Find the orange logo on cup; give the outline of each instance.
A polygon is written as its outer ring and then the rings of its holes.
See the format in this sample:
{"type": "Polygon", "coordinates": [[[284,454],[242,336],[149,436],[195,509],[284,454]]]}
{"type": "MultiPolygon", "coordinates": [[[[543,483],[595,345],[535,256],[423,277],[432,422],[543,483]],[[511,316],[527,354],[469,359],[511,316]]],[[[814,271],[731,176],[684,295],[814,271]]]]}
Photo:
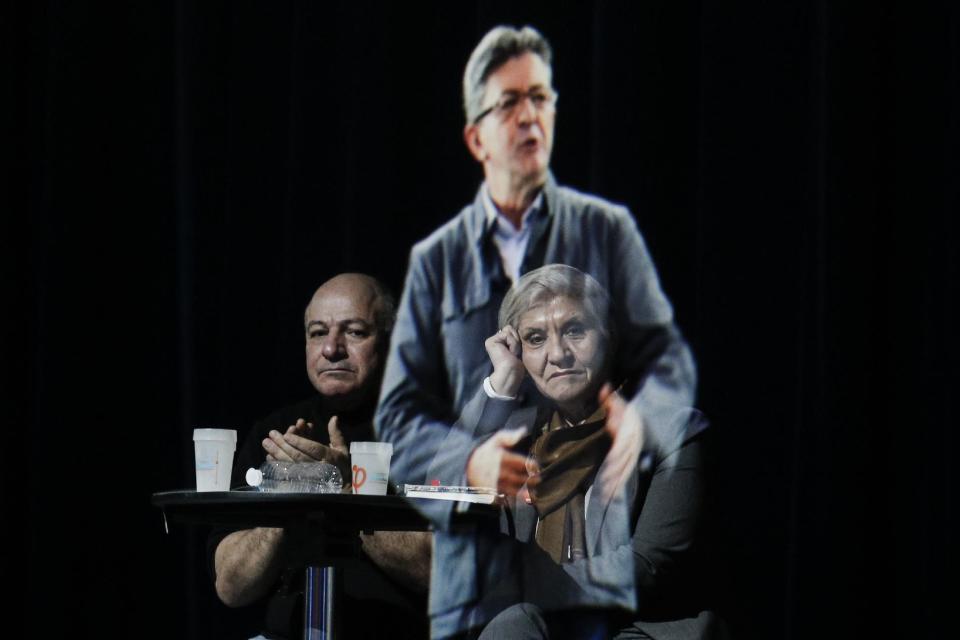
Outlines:
{"type": "Polygon", "coordinates": [[[353,465],[352,469],[353,473],[353,488],[356,492],[364,483],[366,479],[367,475],[365,468],[361,467],[357,465],[353,465]]]}

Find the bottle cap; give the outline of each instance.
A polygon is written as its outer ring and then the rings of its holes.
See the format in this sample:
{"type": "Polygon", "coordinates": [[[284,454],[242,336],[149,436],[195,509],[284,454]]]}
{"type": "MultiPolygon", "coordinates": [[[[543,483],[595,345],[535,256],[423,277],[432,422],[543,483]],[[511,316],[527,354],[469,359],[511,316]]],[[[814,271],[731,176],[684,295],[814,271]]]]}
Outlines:
{"type": "Polygon", "coordinates": [[[245,477],[246,481],[249,486],[258,487],[262,483],[263,477],[263,473],[259,469],[253,468],[249,468],[246,473],[245,477]]]}

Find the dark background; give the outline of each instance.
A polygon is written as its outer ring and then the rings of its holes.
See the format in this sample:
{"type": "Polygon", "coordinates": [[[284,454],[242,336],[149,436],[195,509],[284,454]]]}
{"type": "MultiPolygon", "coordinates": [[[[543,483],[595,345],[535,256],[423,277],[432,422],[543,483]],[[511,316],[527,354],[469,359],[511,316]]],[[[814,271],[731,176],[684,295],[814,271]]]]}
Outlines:
{"type": "Polygon", "coordinates": [[[559,104],[553,169],[559,181],[628,204],[641,226],[700,368],[700,405],[713,420],[719,440],[720,605],[738,638],[941,636],[953,600],[940,585],[956,576],[953,382],[957,372],[957,225],[959,11],[954,4],[723,1],[607,3],[379,3],[179,2],[149,3],[24,2],[0,9],[3,75],[0,152],[3,163],[2,237],[3,559],[5,629],[25,628],[28,636],[231,637],[241,616],[217,603],[204,568],[203,531],[176,524],[167,536],[150,493],[193,486],[191,429],[203,425],[244,429],[271,410],[310,393],[303,369],[301,312],[315,286],[338,271],[363,269],[400,289],[409,247],[471,199],[481,176],[461,140],[460,77],[469,52],[486,29],[501,22],[537,25],[553,43],[559,104]]]}

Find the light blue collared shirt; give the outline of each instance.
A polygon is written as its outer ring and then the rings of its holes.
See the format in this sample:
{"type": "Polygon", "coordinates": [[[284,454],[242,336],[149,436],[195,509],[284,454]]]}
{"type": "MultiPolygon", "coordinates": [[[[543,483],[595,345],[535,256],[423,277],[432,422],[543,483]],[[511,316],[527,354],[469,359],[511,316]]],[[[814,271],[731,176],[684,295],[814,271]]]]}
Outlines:
{"type": "Polygon", "coordinates": [[[532,224],[532,218],[542,209],[543,197],[542,190],[521,217],[521,226],[518,230],[509,219],[501,213],[490,195],[488,186],[484,183],[482,190],[482,200],[486,215],[487,228],[493,227],[492,236],[493,241],[500,255],[505,274],[515,283],[520,277],[520,268],[530,239],[532,224]]]}

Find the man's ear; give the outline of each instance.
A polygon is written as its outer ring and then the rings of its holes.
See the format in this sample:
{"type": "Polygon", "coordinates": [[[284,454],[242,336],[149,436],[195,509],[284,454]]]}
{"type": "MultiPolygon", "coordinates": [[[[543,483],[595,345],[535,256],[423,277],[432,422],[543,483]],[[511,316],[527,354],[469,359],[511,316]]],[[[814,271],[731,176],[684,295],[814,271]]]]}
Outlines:
{"type": "Polygon", "coordinates": [[[480,138],[478,124],[466,124],[463,132],[465,144],[475,159],[482,164],[486,159],[486,152],[480,138]]]}

